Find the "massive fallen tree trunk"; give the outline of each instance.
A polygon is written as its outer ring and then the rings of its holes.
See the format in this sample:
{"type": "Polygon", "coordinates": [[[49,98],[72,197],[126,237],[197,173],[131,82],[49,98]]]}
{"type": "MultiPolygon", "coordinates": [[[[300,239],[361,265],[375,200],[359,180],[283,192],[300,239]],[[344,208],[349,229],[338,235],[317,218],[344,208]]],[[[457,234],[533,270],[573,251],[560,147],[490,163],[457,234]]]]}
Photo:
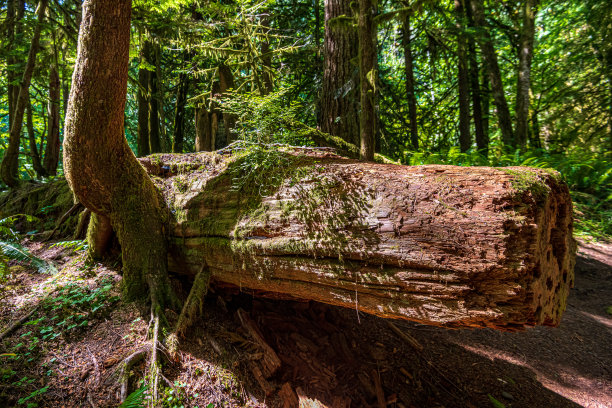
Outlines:
{"type": "Polygon", "coordinates": [[[140,160],[166,197],[170,218],[170,271],[194,276],[205,263],[217,284],[229,284],[262,294],[282,294],[351,308],[389,318],[400,318],[449,327],[490,327],[512,331],[534,325],[558,325],[573,278],[575,244],[572,235],[572,207],[568,189],[556,173],[537,169],[439,166],[404,166],[358,162],[315,150],[307,155],[277,151],[246,154],[205,153],[181,155],[155,155],[140,160]]]}

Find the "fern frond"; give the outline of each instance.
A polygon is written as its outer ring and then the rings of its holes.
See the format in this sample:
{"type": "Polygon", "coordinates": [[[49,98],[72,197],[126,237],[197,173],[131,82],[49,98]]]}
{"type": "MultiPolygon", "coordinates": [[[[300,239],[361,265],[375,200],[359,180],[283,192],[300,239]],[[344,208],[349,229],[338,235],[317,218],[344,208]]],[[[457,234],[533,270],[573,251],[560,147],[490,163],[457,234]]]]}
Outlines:
{"type": "Polygon", "coordinates": [[[145,393],[147,389],[147,386],[142,386],[127,396],[125,400],[118,408],[142,408],[146,407],[145,400],[145,393]]]}
{"type": "Polygon", "coordinates": [[[0,252],[7,258],[28,264],[36,268],[39,273],[51,272],[55,272],[55,267],[51,264],[33,255],[24,247],[17,243],[8,242],[4,241],[0,241],[0,252]]]}

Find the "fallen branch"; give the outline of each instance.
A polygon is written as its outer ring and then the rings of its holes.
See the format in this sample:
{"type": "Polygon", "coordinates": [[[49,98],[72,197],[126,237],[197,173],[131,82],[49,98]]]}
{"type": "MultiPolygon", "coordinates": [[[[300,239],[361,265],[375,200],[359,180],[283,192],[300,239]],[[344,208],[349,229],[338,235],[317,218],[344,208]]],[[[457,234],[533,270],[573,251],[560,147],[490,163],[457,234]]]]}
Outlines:
{"type": "Polygon", "coordinates": [[[24,324],[38,309],[39,307],[38,305],[35,307],[25,315],[18,320],[11,324],[5,331],[0,334],[0,341],[1,341],[6,337],[11,334],[24,324]]]}

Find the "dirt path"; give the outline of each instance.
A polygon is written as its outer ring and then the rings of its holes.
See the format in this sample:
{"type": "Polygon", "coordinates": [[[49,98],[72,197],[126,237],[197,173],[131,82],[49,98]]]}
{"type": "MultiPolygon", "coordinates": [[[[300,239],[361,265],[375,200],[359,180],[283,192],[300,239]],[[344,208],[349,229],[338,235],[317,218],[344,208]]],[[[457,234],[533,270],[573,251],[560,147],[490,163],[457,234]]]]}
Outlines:
{"type": "MultiPolygon", "coordinates": [[[[404,322],[394,322],[399,329],[416,340],[411,344],[400,338],[383,319],[320,304],[285,300],[261,300],[244,293],[216,292],[208,297],[203,320],[180,345],[178,354],[165,364],[164,372],[174,389],[167,387],[165,395],[169,406],[180,400],[185,407],[234,406],[281,407],[285,398],[278,394],[298,396],[312,406],[345,407],[381,406],[380,399],[389,407],[612,407],[612,316],[605,312],[612,303],[612,245],[581,245],[576,270],[576,284],[570,295],[562,324],[557,328],[536,328],[520,333],[503,333],[492,330],[448,330],[404,322]],[[252,372],[263,353],[236,318],[238,308],[246,311],[267,343],[277,354],[283,365],[268,381],[271,392],[267,397],[252,372]]],[[[119,388],[115,379],[119,361],[144,340],[147,324],[133,307],[117,302],[105,313],[93,318],[83,330],[62,336],[37,348],[37,357],[25,365],[23,360],[0,360],[0,406],[19,406],[17,401],[48,385],[44,393],[29,399],[40,406],[71,407],[117,407],[119,388]],[[19,382],[26,375],[30,383],[19,382]]],[[[65,268],[63,274],[74,273],[73,279],[95,290],[97,282],[118,282],[119,278],[113,270],[99,265],[88,266],[53,249],[38,248],[39,255],[56,258],[65,268]]],[[[0,315],[3,327],[16,317],[11,315],[14,305],[23,303],[29,292],[43,286],[46,278],[25,272],[3,285],[0,300],[0,315]],[[28,284],[19,287],[19,278],[28,284]]],[[[1,354],[13,350],[23,354],[25,346],[15,347],[33,327],[28,325],[3,342],[1,354]]],[[[136,366],[132,386],[137,388],[142,366],[136,366]]]]}

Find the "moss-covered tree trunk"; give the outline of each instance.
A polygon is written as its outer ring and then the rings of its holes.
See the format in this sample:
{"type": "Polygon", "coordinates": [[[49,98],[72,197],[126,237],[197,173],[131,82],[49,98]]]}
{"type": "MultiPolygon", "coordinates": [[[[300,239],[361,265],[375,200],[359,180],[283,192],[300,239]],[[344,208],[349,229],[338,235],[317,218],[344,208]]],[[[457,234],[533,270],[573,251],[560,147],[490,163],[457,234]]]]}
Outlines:
{"type": "Polygon", "coordinates": [[[142,299],[148,295],[154,308],[165,305],[171,297],[167,274],[167,252],[163,221],[162,200],[146,172],[138,162],[130,149],[124,136],[124,114],[128,73],[131,4],[130,0],[119,0],[112,2],[100,0],[86,0],[83,6],[83,16],[79,35],[78,54],[73,76],[73,85],[71,90],[65,127],[64,152],[64,166],[67,180],[79,200],[99,217],[107,217],[116,233],[122,248],[124,292],[128,299],[142,299]]]}

